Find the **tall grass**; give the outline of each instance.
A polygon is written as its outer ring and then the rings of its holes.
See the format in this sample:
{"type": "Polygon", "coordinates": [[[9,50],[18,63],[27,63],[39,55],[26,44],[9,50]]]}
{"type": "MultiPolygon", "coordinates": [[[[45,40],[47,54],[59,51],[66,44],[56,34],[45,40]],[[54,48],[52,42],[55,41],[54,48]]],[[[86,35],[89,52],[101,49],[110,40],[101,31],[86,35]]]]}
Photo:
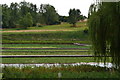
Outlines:
{"type": "Polygon", "coordinates": [[[29,66],[21,68],[13,67],[4,67],[3,70],[3,78],[58,78],[58,73],[61,73],[61,78],[113,78],[118,79],[116,78],[120,79],[120,73],[118,73],[115,69],[115,72],[108,71],[112,69],[102,67],[94,66],[84,65],[80,65],[82,66],[64,66],[58,67],[54,66],[50,67],[29,67],[29,66]]]}

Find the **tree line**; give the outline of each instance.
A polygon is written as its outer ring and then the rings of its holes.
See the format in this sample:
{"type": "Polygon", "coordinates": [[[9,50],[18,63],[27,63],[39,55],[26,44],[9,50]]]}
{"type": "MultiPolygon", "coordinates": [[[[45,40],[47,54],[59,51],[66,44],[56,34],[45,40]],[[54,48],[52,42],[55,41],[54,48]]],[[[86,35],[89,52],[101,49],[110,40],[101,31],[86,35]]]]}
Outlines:
{"type": "Polygon", "coordinates": [[[55,7],[51,5],[47,4],[41,4],[38,9],[36,4],[33,4],[25,1],[18,3],[11,3],[9,7],[7,4],[4,4],[0,5],[1,8],[0,9],[2,9],[2,22],[0,22],[1,23],[3,28],[22,28],[26,29],[27,27],[36,26],[47,25],[60,24],[62,22],[68,22],[74,25],[75,27],[75,23],[79,20],[82,20],[86,18],[85,16],[81,15],[81,13],[79,9],[70,9],[69,14],[69,16],[60,16],[55,9],[55,7]]]}

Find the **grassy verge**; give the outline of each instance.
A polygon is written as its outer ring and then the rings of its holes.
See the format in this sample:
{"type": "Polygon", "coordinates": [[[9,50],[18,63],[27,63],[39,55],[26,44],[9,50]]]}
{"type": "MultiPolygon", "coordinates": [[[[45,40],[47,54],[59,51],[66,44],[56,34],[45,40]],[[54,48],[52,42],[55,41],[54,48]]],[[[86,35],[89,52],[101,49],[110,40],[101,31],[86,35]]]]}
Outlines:
{"type": "Polygon", "coordinates": [[[68,44],[2,44],[2,47],[5,48],[90,48],[90,46],[82,46],[74,45],[70,44],[72,45],[68,44]]]}
{"type": "Polygon", "coordinates": [[[2,40],[3,45],[4,43],[9,44],[71,44],[76,43],[89,44],[91,42],[87,41],[82,41],[70,40],[71,41],[63,40],[47,40],[33,41],[14,41],[6,40],[2,40]]]}
{"type": "Polygon", "coordinates": [[[84,62],[94,62],[94,58],[89,57],[83,58],[84,57],[78,58],[74,58],[70,57],[68,58],[64,57],[60,58],[59,57],[55,58],[51,57],[52,58],[2,58],[2,63],[8,63],[12,64],[17,63],[27,63],[25,64],[34,63],[71,63],[84,62]]]}
{"type": "Polygon", "coordinates": [[[65,51],[63,52],[70,51],[89,51],[87,50],[38,50],[40,49],[36,50],[31,50],[33,49],[29,50],[25,49],[26,50],[20,50],[15,49],[11,50],[1,50],[4,51],[20,51],[18,52],[22,51],[26,51],[24,52],[28,51],[26,52],[37,51],[44,51],[42,52],[47,51],[47,52],[50,51],[56,52],[57,51],[58,52],[63,51],[61,52],[65,51]]]}
{"type": "Polygon", "coordinates": [[[2,52],[2,55],[90,55],[90,53],[88,52],[2,52]]]}

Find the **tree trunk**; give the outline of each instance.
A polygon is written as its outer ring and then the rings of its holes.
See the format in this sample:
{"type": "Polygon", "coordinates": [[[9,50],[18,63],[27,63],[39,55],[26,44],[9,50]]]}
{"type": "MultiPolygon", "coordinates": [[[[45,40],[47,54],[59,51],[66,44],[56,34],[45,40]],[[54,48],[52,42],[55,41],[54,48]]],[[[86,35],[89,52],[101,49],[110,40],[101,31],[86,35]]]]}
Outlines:
{"type": "Polygon", "coordinates": [[[76,27],[76,23],[73,23],[73,27],[76,27]]]}

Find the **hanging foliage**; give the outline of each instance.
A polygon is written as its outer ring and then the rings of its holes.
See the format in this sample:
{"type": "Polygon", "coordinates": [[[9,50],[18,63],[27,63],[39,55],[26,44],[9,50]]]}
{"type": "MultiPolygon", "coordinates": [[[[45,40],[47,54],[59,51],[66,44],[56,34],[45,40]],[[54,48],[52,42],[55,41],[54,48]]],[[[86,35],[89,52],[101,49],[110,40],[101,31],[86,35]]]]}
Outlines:
{"type": "MultiPolygon", "coordinates": [[[[102,2],[102,0],[100,0],[98,1],[100,2],[96,1],[97,3],[91,5],[89,11],[89,23],[88,21],[89,26],[91,39],[92,43],[95,56],[108,56],[108,55],[112,56],[111,62],[116,66],[114,67],[120,67],[120,2],[119,0],[115,2],[102,2]]],[[[106,57],[101,57],[103,58],[95,58],[99,61],[103,61],[106,62],[106,57]]]]}

